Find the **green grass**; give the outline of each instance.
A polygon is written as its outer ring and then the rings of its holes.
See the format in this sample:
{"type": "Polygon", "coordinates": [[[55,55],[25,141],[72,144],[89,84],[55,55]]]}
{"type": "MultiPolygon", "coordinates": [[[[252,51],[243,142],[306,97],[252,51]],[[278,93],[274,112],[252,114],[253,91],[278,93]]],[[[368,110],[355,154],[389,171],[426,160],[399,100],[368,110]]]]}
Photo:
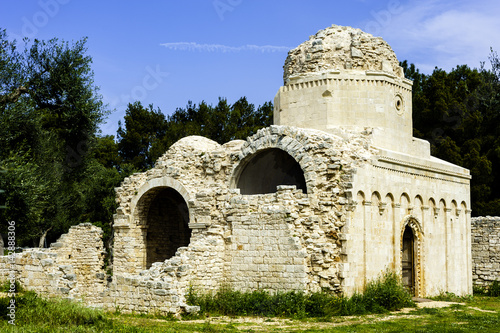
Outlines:
{"type": "MultiPolygon", "coordinates": [[[[71,327],[77,333],[82,327],[91,326],[97,329],[103,329],[112,327],[113,322],[109,319],[100,311],[84,307],[77,303],[66,300],[49,300],[39,297],[35,292],[26,292],[15,296],[15,325],[22,327],[24,332],[48,332],[55,327],[71,327]]],[[[0,298],[0,317],[5,328],[11,326],[8,321],[12,319],[8,316],[8,307],[11,297],[0,298]]]]}
{"type": "MultiPolygon", "coordinates": [[[[291,319],[271,317],[264,319],[260,317],[204,317],[197,320],[173,320],[169,317],[112,313],[83,307],[79,303],[61,300],[46,300],[29,291],[16,296],[16,327],[7,324],[6,306],[10,298],[0,298],[1,319],[0,324],[0,332],[146,332],[293,332],[457,332],[497,332],[500,325],[500,301],[499,297],[476,296],[465,299],[465,305],[457,305],[447,308],[437,309],[431,308],[415,309],[408,313],[395,312],[380,314],[311,318],[291,319]],[[478,308],[495,312],[484,312],[476,310],[478,308]]],[[[322,310],[325,299],[315,299],[314,306],[322,310]]]]}

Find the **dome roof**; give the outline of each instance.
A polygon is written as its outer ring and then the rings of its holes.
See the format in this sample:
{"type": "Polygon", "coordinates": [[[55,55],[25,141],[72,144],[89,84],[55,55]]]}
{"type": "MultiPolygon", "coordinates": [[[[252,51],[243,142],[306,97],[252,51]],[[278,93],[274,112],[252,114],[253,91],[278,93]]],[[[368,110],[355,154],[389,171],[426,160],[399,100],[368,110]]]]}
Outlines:
{"type": "Polygon", "coordinates": [[[286,85],[290,79],[307,75],[313,73],[319,73],[332,71],[371,70],[388,72],[403,79],[404,75],[402,69],[394,52],[387,42],[380,38],[351,27],[333,25],[330,27],[319,31],[308,40],[297,47],[289,51],[284,67],[284,81],[286,85]]]}
{"type": "Polygon", "coordinates": [[[182,138],[172,145],[172,148],[179,148],[182,150],[191,149],[197,151],[210,151],[220,149],[221,145],[214,141],[205,137],[193,135],[194,136],[188,136],[182,138]]]}

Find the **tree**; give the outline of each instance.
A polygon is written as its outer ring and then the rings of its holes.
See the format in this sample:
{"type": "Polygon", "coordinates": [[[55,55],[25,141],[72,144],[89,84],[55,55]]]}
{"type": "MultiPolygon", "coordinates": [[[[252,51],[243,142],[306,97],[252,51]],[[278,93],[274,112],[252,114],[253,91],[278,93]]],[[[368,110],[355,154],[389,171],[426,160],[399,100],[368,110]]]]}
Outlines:
{"type": "Polygon", "coordinates": [[[203,101],[197,105],[189,101],[185,108],[177,108],[173,114],[165,118],[160,109],[155,109],[152,104],[147,108],[143,107],[139,101],[128,105],[125,117],[125,127],[120,122],[117,133],[119,152],[121,159],[120,169],[128,166],[137,171],[143,171],[152,167],[157,159],[174,143],[184,137],[192,135],[198,135],[206,137],[222,144],[235,139],[244,139],[249,136],[255,134],[258,129],[272,124],[273,108],[272,103],[268,102],[256,109],[254,105],[250,103],[243,97],[230,106],[225,98],[220,98],[216,106],[209,105],[203,101]]]}
{"type": "Polygon", "coordinates": [[[56,40],[26,42],[24,50],[19,51],[15,42],[8,42],[5,31],[0,31],[0,145],[0,168],[7,171],[0,180],[0,188],[7,189],[2,198],[8,208],[0,210],[1,221],[14,220],[19,231],[16,236],[20,245],[45,243],[44,237],[54,238],[74,224],[79,223],[84,209],[81,204],[83,199],[79,184],[84,183],[89,160],[87,153],[95,140],[98,126],[106,114],[98,91],[93,82],[93,73],[90,68],[91,58],[86,55],[85,39],[72,44],[56,40]]]}
{"type": "Polygon", "coordinates": [[[431,151],[433,155],[469,169],[472,175],[471,188],[471,197],[473,214],[477,216],[486,215],[500,215],[500,90],[499,63],[497,54],[492,50],[490,57],[493,70],[485,70],[483,65],[480,69],[472,69],[467,66],[458,66],[448,73],[441,69],[436,68],[431,75],[422,75],[414,66],[405,62],[401,63],[407,77],[414,80],[413,99],[413,116],[414,136],[428,140],[431,144],[431,151]]]}
{"type": "MultiPolygon", "coordinates": [[[[125,121],[125,128],[123,128],[120,121],[117,133],[119,154],[122,159],[122,163],[130,164],[135,168],[142,171],[152,167],[158,157],[158,153],[153,153],[152,148],[157,142],[161,138],[165,135],[166,125],[165,117],[159,108],[155,110],[152,104],[147,108],[143,107],[139,101],[128,105],[124,119],[125,121]]],[[[159,148],[155,146],[156,150],[159,148]]]]}

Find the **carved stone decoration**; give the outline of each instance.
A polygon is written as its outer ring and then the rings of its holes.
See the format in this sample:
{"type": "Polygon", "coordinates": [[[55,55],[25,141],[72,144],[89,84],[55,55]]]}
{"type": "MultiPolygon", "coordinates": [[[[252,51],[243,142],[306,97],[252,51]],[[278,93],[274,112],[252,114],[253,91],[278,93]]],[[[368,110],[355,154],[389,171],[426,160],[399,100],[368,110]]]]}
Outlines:
{"type": "Polygon", "coordinates": [[[437,218],[439,216],[440,208],[438,207],[434,207],[434,218],[437,218]]]}
{"type": "Polygon", "coordinates": [[[380,203],[379,204],[379,214],[382,215],[383,215],[387,207],[387,203],[382,202],[380,203]]]}

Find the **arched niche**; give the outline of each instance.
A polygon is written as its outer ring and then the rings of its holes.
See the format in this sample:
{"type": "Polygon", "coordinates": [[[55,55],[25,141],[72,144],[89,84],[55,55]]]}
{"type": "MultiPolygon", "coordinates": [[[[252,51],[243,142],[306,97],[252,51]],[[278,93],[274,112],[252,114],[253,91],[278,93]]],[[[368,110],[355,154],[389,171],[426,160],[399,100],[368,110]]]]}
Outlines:
{"type": "Polygon", "coordinates": [[[378,206],[381,201],[381,194],[380,196],[379,192],[376,191],[372,193],[371,199],[372,205],[378,206]]]}
{"type": "Polygon", "coordinates": [[[153,262],[161,262],[174,256],[178,248],[188,246],[190,241],[191,233],[189,226],[189,212],[187,204],[179,193],[173,189],[168,187],[160,189],[151,201],[148,210],[146,224],[147,228],[146,239],[146,268],[150,268],[153,262]]]}
{"type": "Polygon", "coordinates": [[[151,180],[144,184],[138,191],[131,204],[133,214],[131,227],[135,228],[138,227],[142,230],[142,236],[139,246],[142,250],[143,255],[143,259],[142,269],[149,269],[154,262],[161,262],[173,257],[179,248],[188,246],[191,238],[191,230],[189,226],[190,220],[190,212],[187,203],[189,199],[189,195],[185,188],[177,181],[166,177],[151,180]]]}
{"type": "Polygon", "coordinates": [[[236,175],[236,187],[240,189],[241,194],[246,195],[272,193],[276,192],[279,185],[295,185],[297,189],[301,189],[305,193],[307,193],[307,188],[303,170],[297,161],[285,151],[277,148],[269,148],[258,152],[248,157],[242,161],[243,165],[239,170],[239,174],[236,175]]]}
{"type": "Polygon", "coordinates": [[[424,219],[423,209],[424,207],[424,202],[421,196],[420,195],[416,195],[413,201],[414,202],[413,209],[412,213],[420,219],[420,221],[423,221],[424,219]]]}

